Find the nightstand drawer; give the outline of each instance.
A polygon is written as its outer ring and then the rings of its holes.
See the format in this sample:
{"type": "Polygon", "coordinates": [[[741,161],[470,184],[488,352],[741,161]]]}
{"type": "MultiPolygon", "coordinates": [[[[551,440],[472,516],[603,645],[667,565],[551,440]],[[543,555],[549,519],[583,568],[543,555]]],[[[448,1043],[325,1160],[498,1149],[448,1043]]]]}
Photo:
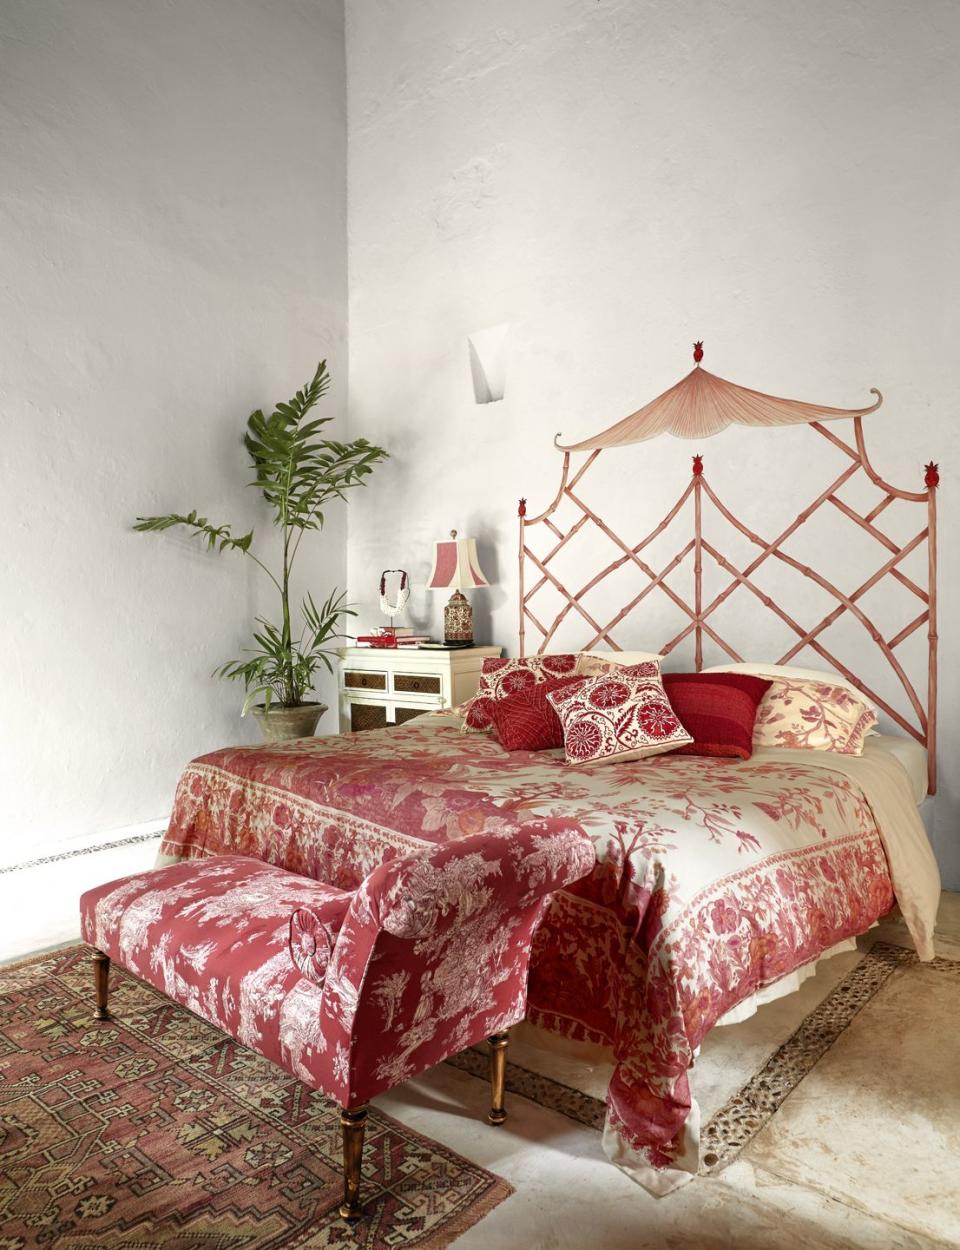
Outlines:
{"type": "Polygon", "coordinates": [[[352,671],[348,670],[343,673],[343,683],[345,688],[354,689],[367,689],[385,691],[387,687],[387,677],[385,673],[373,672],[358,670],[352,671]]]}
{"type": "Polygon", "coordinates": [[[401,674],[394,674],[393,681],[393,689],[398,692],[432,694],[440,694],[442,690],[441,676],[435,675],[401,674]]]}
{"type": "Polygon", "coordinates": [[[388,723],[387,718],[387,708],[383,706],[360,703],[353,703],[350,708],[350,728],[352,732],[356,732],[386,728],[388,723]]]}

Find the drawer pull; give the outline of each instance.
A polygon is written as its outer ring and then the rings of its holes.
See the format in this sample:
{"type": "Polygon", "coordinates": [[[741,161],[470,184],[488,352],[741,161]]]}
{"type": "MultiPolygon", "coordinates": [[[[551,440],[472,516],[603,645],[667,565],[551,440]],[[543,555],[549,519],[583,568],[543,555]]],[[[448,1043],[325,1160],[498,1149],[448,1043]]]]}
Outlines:
{"type": "Polygon", "coordinates": [[[407,674],[397,674],[394,678],[394,690],[403,692],[441,694],[441,680],[440,676],[407,674]]]}

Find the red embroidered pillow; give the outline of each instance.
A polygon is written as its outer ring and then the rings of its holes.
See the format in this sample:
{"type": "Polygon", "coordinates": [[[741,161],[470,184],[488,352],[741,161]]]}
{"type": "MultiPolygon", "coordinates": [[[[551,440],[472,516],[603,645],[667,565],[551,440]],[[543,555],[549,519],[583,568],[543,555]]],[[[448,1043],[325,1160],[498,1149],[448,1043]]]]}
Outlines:
{"type": "Polygon", "coordinates": [[[556,712],[547,697],[549,693],[580,682],[585,679],[575,676],[549,679],[493,702],[490,708],[490,715],[498,740],[507,751],[538,751],[563,747],[563,730],[556,712]]]}
{"type": "Polygon", "coordinates": [[[693,736],[694,742],[679,748],[680,753],[697,755],[748,759],[752,756],[754,727],[760,704],[771,685],[770,680],[742,674],[698,673],[678,674],[663,674],[663,684],[668,700],[684,728],[693,736]]]}
{"type": "Polygon", "coordinates": [[[571,686],[546,695],[557,712],[563,727],[565,755],[568,763],[619,762],[643,758],[676,749],[694,741],[673,712],[659,677],[640,675],[635,670],[648,667],[640,665],[586,680],[576,687],[571,686]]]}
{"type": "Polygon", "coordinates": [[[557,654],[516,659],[484,658],[477,694],[465,705],[463,728],[487,732],[493,729],[490,711],[494,702],[518,691],[528,689],[553,677],[572,675],[576,668],[577,656],[573,654],[557,654]]]}

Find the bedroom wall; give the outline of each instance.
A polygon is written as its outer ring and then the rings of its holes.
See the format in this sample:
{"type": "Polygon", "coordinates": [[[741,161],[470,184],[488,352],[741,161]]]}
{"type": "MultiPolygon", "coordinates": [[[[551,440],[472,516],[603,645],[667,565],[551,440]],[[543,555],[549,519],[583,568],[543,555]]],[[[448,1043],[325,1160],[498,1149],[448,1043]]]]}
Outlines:
{"type": "MultiPolygon", "coordinates": [[[[0,524],[3,749],[0,754],[0,857],[22,861],[57,843],[162,819],[169,811],[179,769],[194,754],[258,735],[253,724],[238,721],[242,690],[211,679],[211,669],[245,647],[255,612],[277,613],[258,570],[238,555],[209,555],[185,538],[131,533],[136,515],[191,508],[270,538],[268,512],[251,490],[241,431],[251,409],[290,396],[326,356],[335,382],[322,410],[344,422],[346,392],[345,94],[342,4],[337,0],[204,0],[203,4],[115,0],[5,0],[0,10],[0,397],[4,434],[0,524]]],[[[344,580],[345,519],[341,510],[320,540],[305,543],[300,586],[321,595],[344,580]]]]}
{"type": "MultiPolygon", "coordinates": [[[[887,400],[867,426],[876,468],[900,485],[919,489],[926,458],[941,461],[941,781],[933,834],[946,885],[960,889],[960,734],[957,549],[960,515],[954,467],[960,460],[954,361],[958,331],[957,152],[960,85],[955,72],[960,10],[947,0],[911,7],[888,0],[772,6],[759,0],[708,5],[618,0],[426,0],[414,6],[390,0],[347,0],[351,428],[388,445],[395,455],[349,524],[349,582],[369,624],[377,623],[376,582],[381,567],[406,566],[415,581],[408,619],[440,628],[442,601],[424,590],[432,542],[453,526],[476,536],[493,587],[473,594],[480,636],[517,653],[516,500],[523,493],[538,512],[557,489],[560,459],[549,446],[556,431],[583,437],[628,414],[688,372],[692,339],[706,339],[706,368],[755,388],[842,407],[869,402],[868,387],[879,386],[887,400]],[[467,340],[474,331],[508,322],[505,398],[482,406],[474,401],[467,340]]],[[[703,451],[713,487],[761,533],[814,497],[841,465],[810,430],[730,431],[699,448],[668,438],[608,455],[603,507],[654,524],[688,479],[691,451],[703,451]]],[[[835,521],[810,539],[813,557],[849,590],[885,558],[835,521]]],[[[789,641],[738,594],[731,599],[724,632],[748,655],[775,658],[789,641]]],[[[807,621],[823,615],[816,593],[768,567],[763,586],[807,621]]],[[[620,644],[657,647],[671,632],[670,608],[660,598],[620,644]]],[[[917,613],[917,606],[884,592],[870,602],[888,637],[917,613]]],[[[872,661],[846,621],[833,638],[847,662],[872,661]]],[[[918,634],[904,652],[912,673],[923,667],[924,642],[918,634]]],[[[568,584],[590,563],[585,551],[568,584]]]]}

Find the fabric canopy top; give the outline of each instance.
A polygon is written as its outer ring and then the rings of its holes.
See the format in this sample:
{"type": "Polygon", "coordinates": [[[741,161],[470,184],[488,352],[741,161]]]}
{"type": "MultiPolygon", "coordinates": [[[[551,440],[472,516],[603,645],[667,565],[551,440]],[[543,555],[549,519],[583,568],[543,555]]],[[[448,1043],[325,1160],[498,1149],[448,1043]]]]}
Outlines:
{"type": "MultiPolygon", "coordinates": [[[[877,400],[870,406],[851,410],[816,405],[769,395],[732,383],[701,368],[698,363],[681,381],[640,409],[597,435],[572,444],[555,443],[563,451],[604,449],[644,441],[666,432],[685,439],[701,439],[712,436],[730,424],[767,427],[857,417],[875,411],[883,401],[880,391],[870,388],[877,400]]],[[[702,357],[702,344],[696,344],[694,358],[698,362],[702,357]]]]}

